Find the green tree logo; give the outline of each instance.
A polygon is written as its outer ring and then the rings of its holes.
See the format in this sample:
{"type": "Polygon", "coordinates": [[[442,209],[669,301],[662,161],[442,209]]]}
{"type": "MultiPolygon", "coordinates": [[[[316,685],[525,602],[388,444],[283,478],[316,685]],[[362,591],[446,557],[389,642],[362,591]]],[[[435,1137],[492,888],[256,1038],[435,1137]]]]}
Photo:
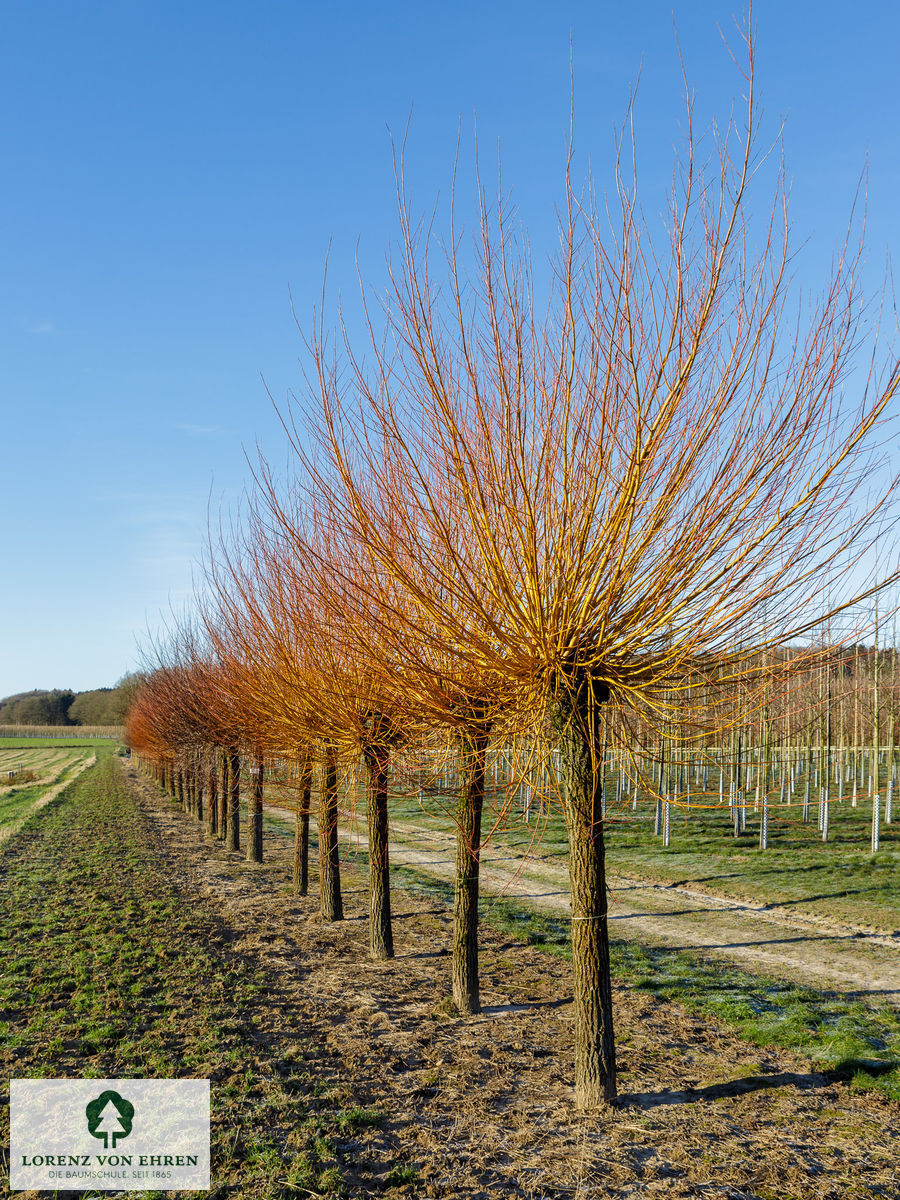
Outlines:
{"type": "Polygon", "coordinates": [[[105,1149],[115,1149],[117,1141],[129,1135],[132,1129],[134,1106],[115,1091],[107,1090],[86,1105],[86,1113],[89,1131],[92,1136],[103,1139],[105,1149]],[[110,1136],[112,1140],[111,1148],[109,1142],[110,1136]]]}

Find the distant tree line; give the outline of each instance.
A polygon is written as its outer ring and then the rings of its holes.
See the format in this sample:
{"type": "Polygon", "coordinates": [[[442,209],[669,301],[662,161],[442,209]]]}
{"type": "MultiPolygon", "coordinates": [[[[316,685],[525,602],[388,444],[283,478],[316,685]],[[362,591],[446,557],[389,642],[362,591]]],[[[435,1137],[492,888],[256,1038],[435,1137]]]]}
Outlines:
{"type": "Polygon", "coordinates": [[[0,725],[55,725],[64,726],[117,725],[122,723],[138,681],[136,676],[127,675],[113,687],[106,687],[77,693],[68,689],[36,690],[12,695],[0,700],[0,725]]]}

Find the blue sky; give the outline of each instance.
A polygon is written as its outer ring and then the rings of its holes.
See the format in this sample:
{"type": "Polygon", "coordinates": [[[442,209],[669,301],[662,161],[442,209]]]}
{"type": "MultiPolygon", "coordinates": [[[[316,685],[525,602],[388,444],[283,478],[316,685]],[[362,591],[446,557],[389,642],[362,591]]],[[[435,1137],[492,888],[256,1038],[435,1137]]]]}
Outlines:
{"type": "MultiPolygon", "coordinates": [[[[302,345],[289,305],[306,322],[319,298],[327,247],[332,294],[355,292],[354,256],[377,289],[396,224],[389,128],[400,136],[412,112],[406,165],[417,204],[426,211],[448,180],[461,124],[465,182],[475,116],[482,162],[492,164],[499,141],[505,180],[519,206],[536,257],[553,250],[569,109],[571,44],[574,52],[578,156],[604,183],[631,86],[640,74],[637,113],[641,181],[652,204],[664,194],[682,112],[673,15],[701,120],[725,117],[742,84],[720,41],[739,8],[710,0],[403,3],[61,2],[6,0],[0,7],[0,230],[3,284],[0,294],[0,478],[4,566],[0,600],[0,695],[35,687],[108,685],[137,662],[136,642],[189,597],[210,509],[235,505],[248,472],[243,454],[258,442],[276,463],[285,451],[263,381],[277,398],[302,385],[302,345]]],[[[900,15],[893,3],[764,3],[754,5],[763,128],[773,138],[784,118],[798,284],[817,289],[846,226],[853,192],[868,160],[868,274],[877,288],[889,251],[900,243],[897,45],[900,15]]]]}

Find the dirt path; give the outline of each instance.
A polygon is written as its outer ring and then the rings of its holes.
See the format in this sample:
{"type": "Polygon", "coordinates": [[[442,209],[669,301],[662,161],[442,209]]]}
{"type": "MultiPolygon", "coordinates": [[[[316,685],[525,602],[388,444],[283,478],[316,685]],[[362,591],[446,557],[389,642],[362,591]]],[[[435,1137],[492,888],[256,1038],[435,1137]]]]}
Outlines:
{"type": "MultiPolygon", "coordinates": [[[[875,934],[860,927],[838,925],[817,917],[800,918],[714,894],[622,876],[610,878],[610,916],[612,937],[682,949],[702,950],[747,970],[806,984],[900,1004],[900,935],[875,934]]],[[[563,914],[570,913],[568,871],[563,863],[518,854],[513,848],[489,845],[482,859],[483,890],[488,895],[518,895],[540,910],[563,914]]],[[[423,823],[391,822],[391,861],[445,880],[453,879],[453,842],[449,834],[423,823]]],[[[267,806],[267,813],[293,823],[293,816],[287,810],[267,806]]],[[[361,828],[352,834],[352,844],[365,848],[368,840],[361,828]]]]}

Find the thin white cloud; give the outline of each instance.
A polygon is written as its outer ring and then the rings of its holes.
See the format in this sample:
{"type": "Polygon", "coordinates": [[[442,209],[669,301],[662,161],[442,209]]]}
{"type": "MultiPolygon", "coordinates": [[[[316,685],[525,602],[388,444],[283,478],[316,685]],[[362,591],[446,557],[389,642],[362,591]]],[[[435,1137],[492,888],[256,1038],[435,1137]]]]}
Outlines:
{"type": "Polygon", "coordinates": [[[205,493],[172,498],[169,502],[162,500],[158,494],[99,486],[92,491],[96,501],[110,508],[111,518],[121,526],[139,528],[169,528],[178,527],[188,531],[206,527],[207,498],[205,493]]]}
{"type": "Polygon", "coordinates": [[[26,323],[24,327],[26,332],[30,334],[42,336],[54,336],[58,331],[56,326],[52,321],[44,320],[43,321],[26,323]]]}
{"type": "Polygon", "coordinates": [[[210,425],[200,425],[180,422],[176,424],[176,428],[194,436],[218,436],[231,434],[232,431],[222,426],[210,425]]]}

